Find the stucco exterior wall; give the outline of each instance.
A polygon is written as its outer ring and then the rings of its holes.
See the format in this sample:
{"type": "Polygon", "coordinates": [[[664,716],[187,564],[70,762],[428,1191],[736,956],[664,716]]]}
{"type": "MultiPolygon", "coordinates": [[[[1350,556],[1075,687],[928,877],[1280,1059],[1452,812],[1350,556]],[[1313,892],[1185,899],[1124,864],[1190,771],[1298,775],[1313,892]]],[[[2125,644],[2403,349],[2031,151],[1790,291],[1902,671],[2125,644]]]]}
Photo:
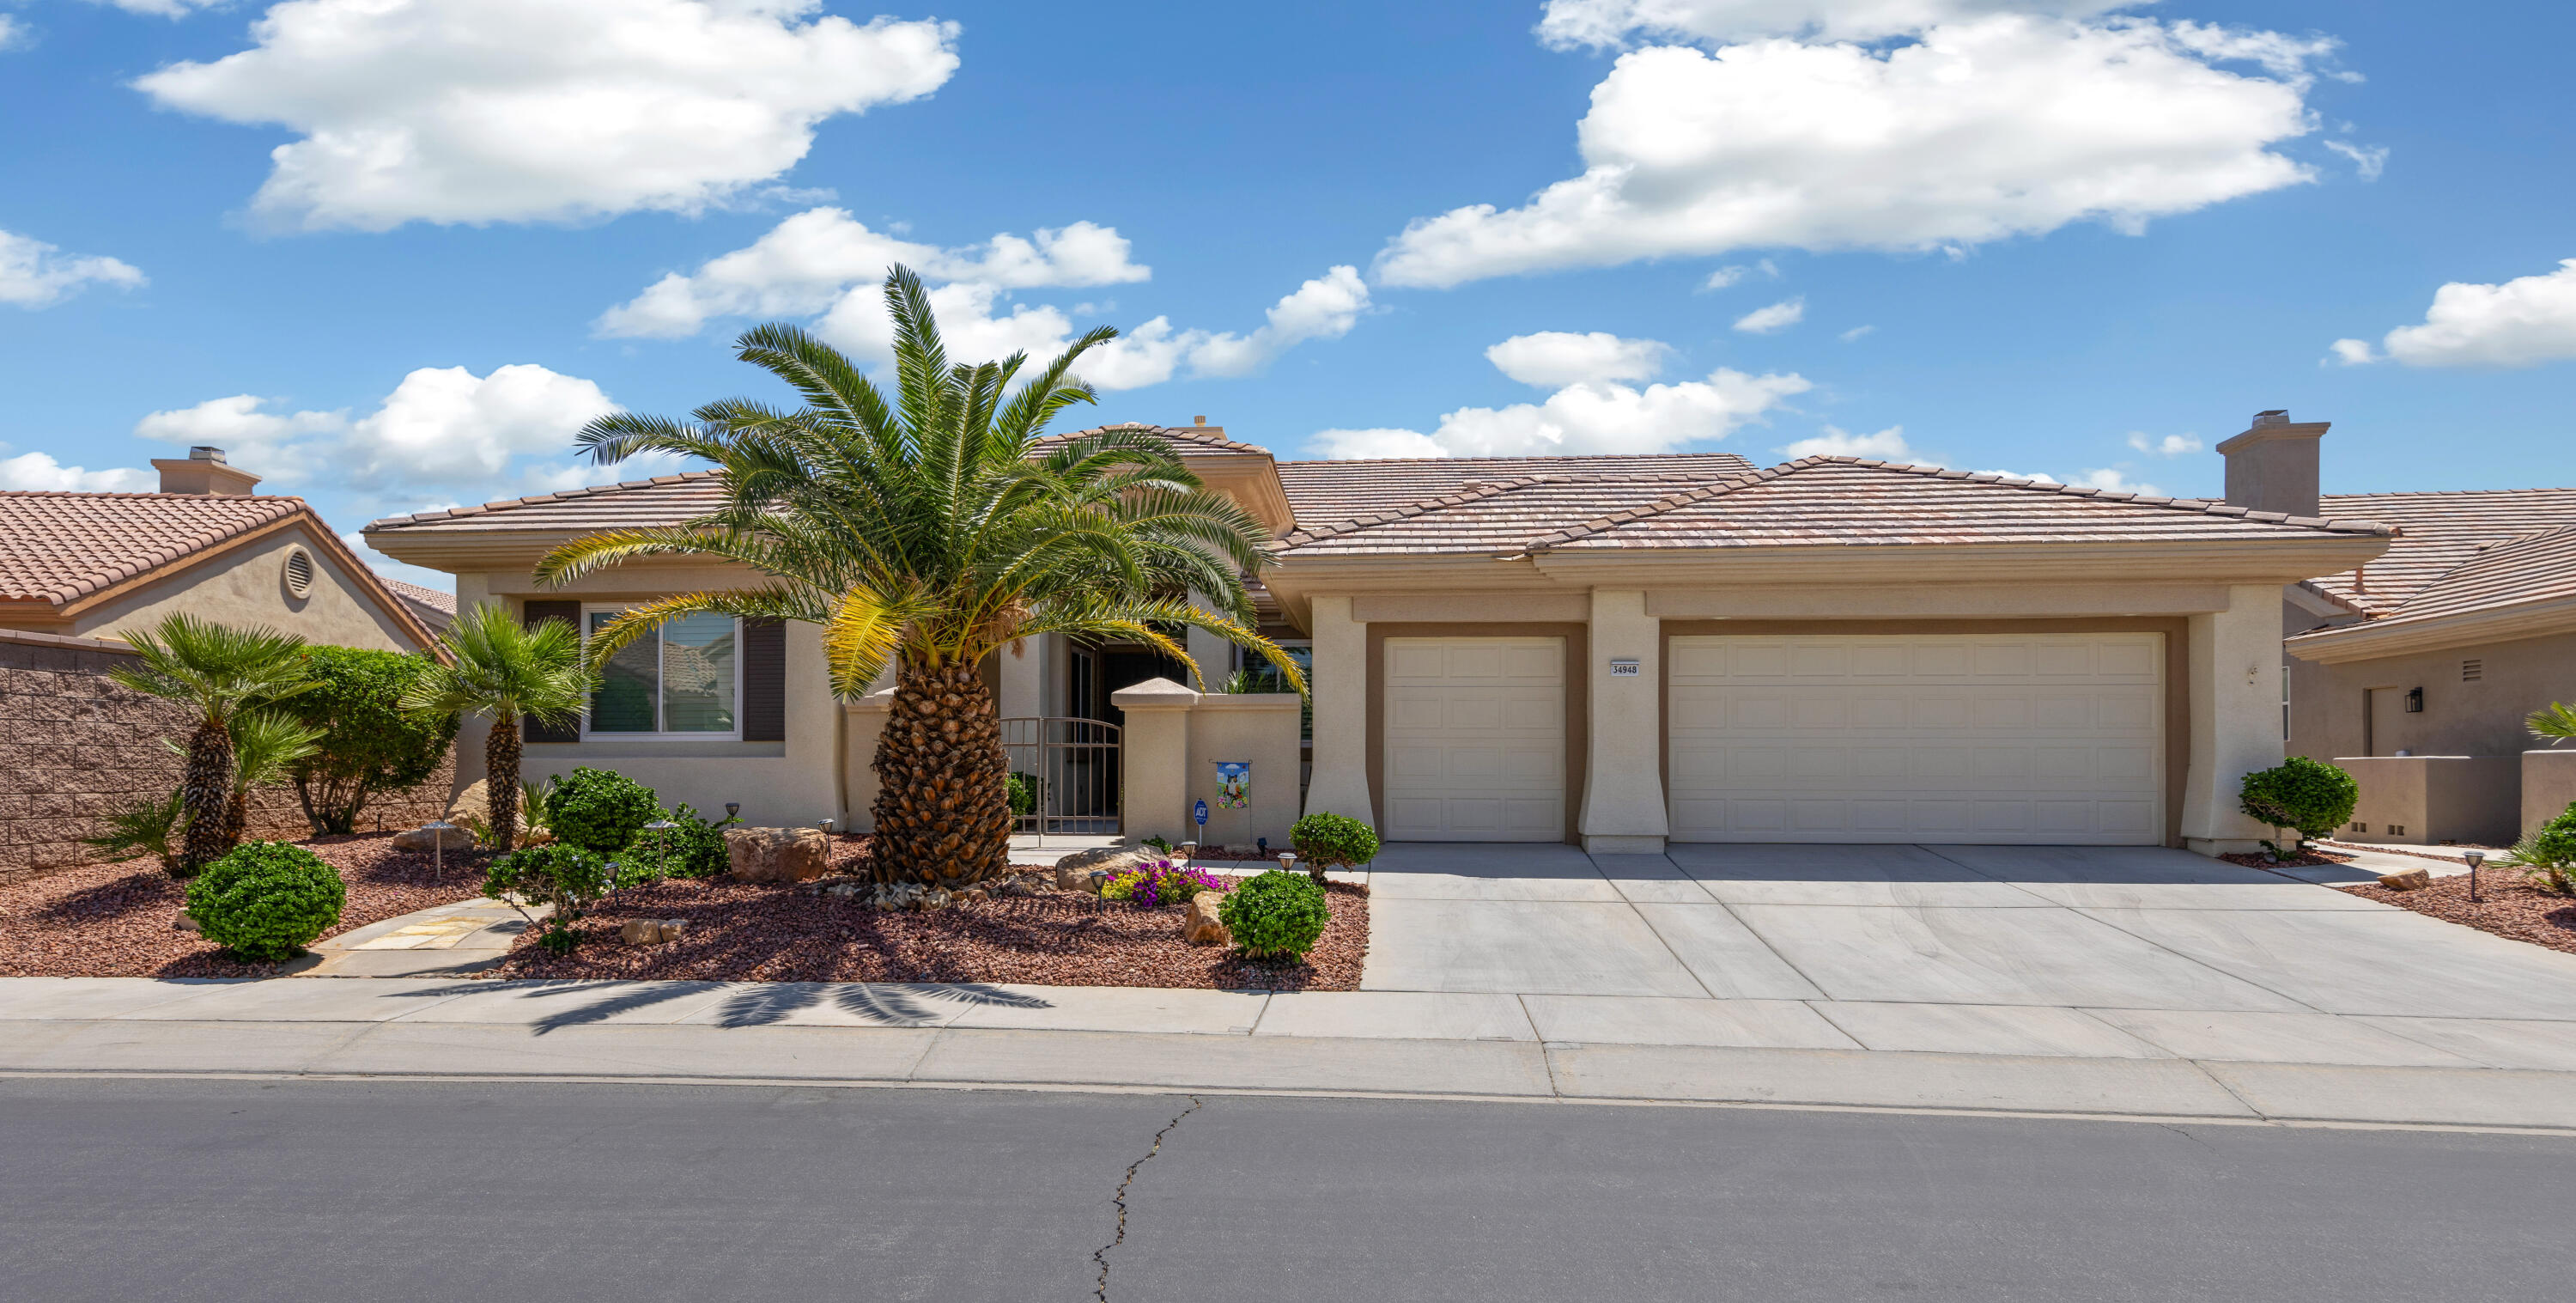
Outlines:
{"type": "Polygon", "coordinates": [[[2435,845],[2451,842],[2503,846],[2512,842],[2519,813],[2521,757],[2418,756],[2414,757],[2345,757],[2332,760],[2355,776],[2360,796],[2347,835],[2359,840],[2402,844],[2435,845]]]}
{"type": "Polygon", "coordinates": [[[2527,836],[2576,805],[2576,746],[2528,751],[2520,757],[2520,806],[2519,833],[2527,836]]]}
{"type": "Polygon", "coordinates": [[[2534,744],[2522,721],[2534,710],[2553,701],[2576,702],[2576,633],[2337,663],[2292,660],[2290,753],[2325,761],[2339,756],[2390,755],[2401,748],[2419,755],[2516,756],[2534,744]],[[2388,737],[2368,736],[2366,692],[2377,687],[2403,692],[2416,686],[2424,689],[2424,711],[2386,715],[2388,737]],[[2479,680],[2463,681],[2463,660],[2481,661],[2479,680]]]}
{"type": "Polygon", "coordinates": [[[1285,847],[1299,810],[1300,701],[1295,694],[1200,694],[1159,678],[1115,693],[1112,699],[1127,715],[1122,764],[1125,837],[1132,843],[1154,835],[1169,841],[1248,846],[1265,837],[1276,847],[1285,847]],[[1219,805],[1217,761],[1250,761],[1247,807],[1230,810],[1219,805]],[[1203,831],[1193,821],[1194,804],[1203,800],[1210,806],[1209,820],[1203,831]]]}
{"type": "Polygon", "coordinates": [[[148,629],[169,615],[182,612],[228,624],[268,626],[317,643],[409,652],[420,645],[300,522],[166,576],[78,614],[68,628],[50,631],[81,637],[107,637],[128,629],[148,629]],[[296,599],[285,586],[285,558],[296,545],[307,549],[316,563],[316,577],[308,596],[296,599]]]}

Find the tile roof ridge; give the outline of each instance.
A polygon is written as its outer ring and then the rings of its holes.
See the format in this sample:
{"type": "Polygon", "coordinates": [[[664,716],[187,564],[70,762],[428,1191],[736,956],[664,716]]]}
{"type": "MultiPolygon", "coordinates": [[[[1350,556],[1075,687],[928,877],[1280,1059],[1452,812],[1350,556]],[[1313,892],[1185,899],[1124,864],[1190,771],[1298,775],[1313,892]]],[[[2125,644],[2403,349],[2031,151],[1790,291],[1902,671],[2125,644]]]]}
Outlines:
{"type": "Polygon", "coordinates": [[[2576,493],[2576,486],[2558,487],[2536,486],[2509,488],[2433,490],[2393,490],[2322,494],[2326,498],[2379,498],[2402,497],[2486,496],[2513,494],[2576,493]]]}
{"type": "Polygon", "coordinates": [[[140,500],[161,500],[193,503],[260,504],[303,501],[295,495],[170,493],[155,491],[36,490],[26,489],[0,489],[0,497],[65,499],[140,500]]]}
{"type": "Polygon", "coordinates": [[[2557,536],[2576,536],[2576,525],[2553,527],[2477,545],[2464,559],[2434,575],[2408,592],[2394,607],[2375,608],[2387,615],[2401,615],[2416,601],[2464,572],[2491,562],[2510,552],[2518,551],[2528,547],[2557,541],[2557,536]]]}
{"type": "Polygon", "coordinates": [[[543,494],[382,518],[363,526],[361,532],[475,515],[550,502],[581,498],[615,491],[640,489],[717,477],[723,473],[720,467],[678,472],[670,475],[580,487],[543,494]]]}
{"type": "Polygon", "coordinates": [[[2134,504],[2190,513],[2236,518],[2339,533],[2364,533],[2393,538],[2398,532],[2394,526],[2376,521],[2289,515],[2285,513],[2254,510],[2206,500],[2143,494],[2013,476],[1997,472],[1963,472],[1935,466],[1893,463],[1840,455],[1802,458],[1785,465],[1789,468],[1803,468],[1817,464],[1842,464],[1913,475],[1989,484],[2021,490],[2134,504]]]}
{"type": "Polygon", "coordinates": [[[1528,541],[1513,559],[1596,535],[1617,527],[1716,497],[1746,486],[1786,476],[1812,459],[1801,459],[1779,466],[1735,473],[1711,483],[1692,487],[1639,507],[1623,509],[1528,541]]]}
{"type": "Polygon", "coordinates": [[[1142,421],[1104,423],[1075,430],[1043,435],[1032,441],[1032,446],[1052,444],[1112,430],[1138,430],[1166,437],[1172,440],[1210,448],[1271,454],[1271,449],[1218,435],[1201,433],[1203,429],[1222,427],[1169,427],[1142,421]]]}
{"type": "Polygon", "coordinates": [[[1302,528],[1294,530],[1281,540],[1285,547],[1292,548],[1402,520],[1415,518],[1435,511],[1488,499],[1538,485],[1559,481],[1543,476],[1529,476],[1462,487],[1447,493],[1427,497],[1348,520],[1336,522],[1310,530],[1302,528]]]}
{"type": "Polygon", "coordinates": [[[1719,450],[1698,450],[1655,453],[1625,453],[1518,454],[1471,457],[1442,456],[1434,457],[1336,458],[1303,459],[1280,462],[1282,466],[1306,466],[1419,465],[1509,461],[1519,462],[1580,459],[1595,460],[1637,460],[1694,457],[1724,457],[1745,460],[1741,454],[1719,450]]]}

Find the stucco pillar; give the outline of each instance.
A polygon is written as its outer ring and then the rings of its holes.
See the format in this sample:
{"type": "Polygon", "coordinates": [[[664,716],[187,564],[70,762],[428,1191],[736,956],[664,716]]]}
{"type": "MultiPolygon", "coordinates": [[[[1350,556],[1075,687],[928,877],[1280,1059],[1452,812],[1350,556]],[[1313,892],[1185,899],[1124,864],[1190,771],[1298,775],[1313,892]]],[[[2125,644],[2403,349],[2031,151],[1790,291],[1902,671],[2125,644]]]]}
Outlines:
{"type": "MultiPolygon", "coordinates": [[[[458,734],[453,745],[454,767],[454,796],[486,776],[485,748],[489,730],[489,720],[469,713],[461,720],[458,734]]],[[[482,572],[463,572],[455,575],[457,608],[460,615],[492,600],[490,576],[482,572]]]]}
{"type": "Polygon", "coordinates": [[[2280,699],[2280,589],[2273,585],[2231,585],[2227,610],[2190,616],[2188,637],[2190,748],[2181,829],[2187,848],[2208,855],[2254,852],[2273,832],[2238,809],[2243,775],[2279,765],[2285,756],[2280,699]]]}
{"type": "Polygon", "coordinates": [[[1660,621],[1646,612],[1643,590],[1594,590],[1591,601],[1589,651],[1595,662],[1587,668],[1588,704],[1587,773],[1579,829],[1586,852],[1658,854],[1664,849],[1668,823],[1658,752],[1660,730],[1660,621]],[[1634,660],[1634,674],[1615,672],[1634,660]]]}
{"type": "Polygon", "coordinates": [[[1038,717],[1047,714],[1046,699],[1050,647],[1045,637],[1018,640],[1004,647],[997,655],[999,686],[997,709],[1002,718],[1038,717]]]}
{"type": "Polygon", "coordinates": [[[845,754],[843,763],[845,827],[858,832],[873,832],[873,803],[881,785],[873,764],[875,752],[891,710],[894,691],[890,685],[843,705],[847,723],[844,733],[845,754]]]}
{"type": "Polygon", "coordinates": [[[1189,716],[1200,694],[1170,680],[1157,678],[1112,693],[1110,701],[1126,715],[1121,740],[1123,834],[1130,843],[1158,835],[1173,843],[1197,839],[1190,813],[1189,716]]]}
{"type": "Polygon", "coordinates": [[[831,692],[820,624],[789,620],[784,627],[784,757],[788,790],[766,794],[798,824],[845,818],[842,767],[845,758],[839,708],[831,692]]]}
{"type": "Polygon", "coordinates": [[[1354,619],[1349,596],[1314,596],[1309,617],[1313,655],[1310,689],[1312,703],[1311,772],[1304,808],[1306,813],[1331,812],[1377,824],[1368,774],[1367,709],[1367,625],[1354,619]]]}
{"type": "MultiPolygon", "coordinates": [[[[1200,685],[1187,685],[1213,691],[1220,689],[1232,671],[1232,644],[1214,633],[1194,627],[1185,629],[1184,648],[1197,665],[1204,682],[1200,685]]],[[[1210,609],[1205,602],[1194,595],[1191,603],[1203,610],[1210,609]]]]}

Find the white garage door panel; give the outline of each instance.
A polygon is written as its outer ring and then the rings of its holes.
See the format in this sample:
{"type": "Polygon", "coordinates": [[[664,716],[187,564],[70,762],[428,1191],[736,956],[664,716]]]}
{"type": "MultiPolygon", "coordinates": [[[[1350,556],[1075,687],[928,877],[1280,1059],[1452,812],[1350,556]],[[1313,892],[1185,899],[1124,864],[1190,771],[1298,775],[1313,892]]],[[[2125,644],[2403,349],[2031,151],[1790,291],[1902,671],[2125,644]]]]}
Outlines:
{"type": "Polygon", "coordinates": [[[1670,646],[1670,773],[1672,837],[1692,841],[1951,841],[2065,843],[2152,843],[2162,840],[2162,645],[2154,634],[1674,638],[1670,646]]]}
{"type": "Polygon", "coordinates": [[[1396,840],[1554,841],[1563,837],[1565,773],[1563,642],[1558,638],[1401,639],[1385,642],[1385,712],[1386,837],[1396,840]]]}

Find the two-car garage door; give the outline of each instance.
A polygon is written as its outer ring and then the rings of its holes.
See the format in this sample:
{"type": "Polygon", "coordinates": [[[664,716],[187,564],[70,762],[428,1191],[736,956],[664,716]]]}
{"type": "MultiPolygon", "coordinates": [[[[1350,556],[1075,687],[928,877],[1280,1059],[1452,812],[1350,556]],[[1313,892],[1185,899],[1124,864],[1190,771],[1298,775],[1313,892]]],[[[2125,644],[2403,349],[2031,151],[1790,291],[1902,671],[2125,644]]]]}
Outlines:
{"type": "Polygon", "coordinates": [[[2162,644],[2157,634],[1683,636],[1669,641],[1671,836],[1684,841],[1885,841],[2152,844],[2162,839],[2162,644]]]}

